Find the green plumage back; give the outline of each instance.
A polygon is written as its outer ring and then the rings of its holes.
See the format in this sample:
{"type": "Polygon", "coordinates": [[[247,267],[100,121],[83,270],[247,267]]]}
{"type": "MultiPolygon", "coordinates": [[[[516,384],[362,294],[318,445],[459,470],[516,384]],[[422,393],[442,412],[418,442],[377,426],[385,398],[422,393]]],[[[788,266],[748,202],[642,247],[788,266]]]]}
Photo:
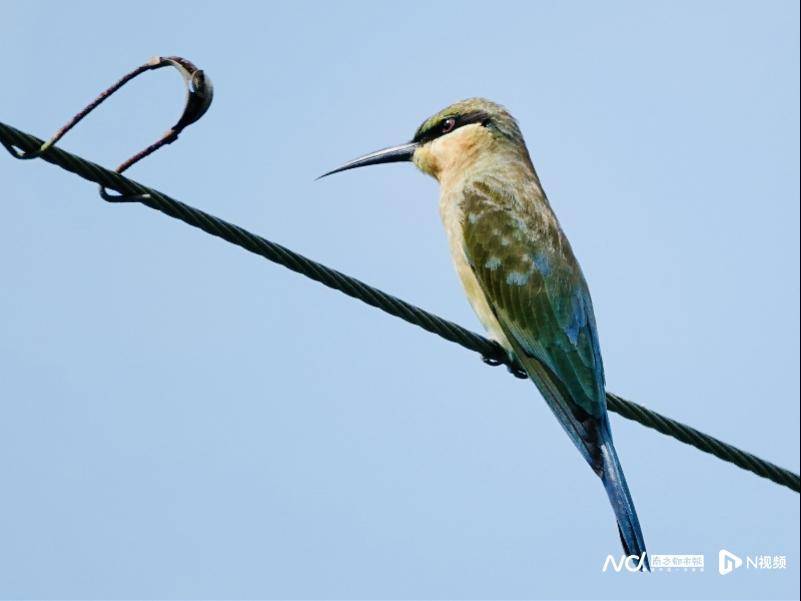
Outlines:
{"type": "Polygon", "coordinates": [[[528,356],[541,362],[559,381],[569,395],[569,399],[588,414],[597,417],[605,414],[604,376],[591,300],[585,280],[568,242],[544,199],[520,199],[491,177],[485,177],[467,186],[464,193],[464,249],[472,268],[509,339],[528,356]],[[539,200],[543,206],[533,206],[539,200]]]}

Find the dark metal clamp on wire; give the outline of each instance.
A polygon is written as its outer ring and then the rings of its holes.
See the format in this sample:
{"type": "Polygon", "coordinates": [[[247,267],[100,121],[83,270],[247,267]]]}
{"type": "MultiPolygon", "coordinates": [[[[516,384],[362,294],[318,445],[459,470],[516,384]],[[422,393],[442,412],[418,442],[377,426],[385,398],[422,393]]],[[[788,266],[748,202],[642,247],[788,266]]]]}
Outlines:
{"type": "MultiPolygon", "coordinates": [[[[37,150],[30,152],[25,152],[12,146],[7,146],[8,150],[18,159],[32,159],[40,156],[56,143],[76,125],[103,102],[132,79],[145,72],[169,66],[176,68],[186,83],[187,93],[184,110],[178,121],[154,143],[134,155],[119,165],[115,171],[120,174],[158,149],[175,141],[184,129],[201,118],[209,108],[213,98],[213,87],[210,79],[189,60],[176,56],[164,57],[156,56],[127,74],[100,94],[82,110],[78,113],[37,150]]],[[[110,194],[102,184],[99,192],[103,199],[109,202],[137,202],[149,197],[149,194],[135,195],[110,194]]]]}

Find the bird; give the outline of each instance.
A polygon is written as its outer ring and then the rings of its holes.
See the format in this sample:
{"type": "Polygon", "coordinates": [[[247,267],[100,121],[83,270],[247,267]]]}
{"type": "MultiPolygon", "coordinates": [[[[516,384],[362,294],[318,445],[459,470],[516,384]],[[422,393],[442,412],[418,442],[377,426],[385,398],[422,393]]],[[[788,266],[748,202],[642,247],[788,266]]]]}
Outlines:
{"type": "Polygon", "coordinates": [[[613,510],[626,556],[636,556],[642,569],[650,570],[644,539],[635,507],[614,445],[606,405],[604,369],[591,296],[585,277],[544,191],[516,119],[503,106],[483,98],[471,98],[451,104],[424,121],[410,142],[366,154],[320,176],[382,163],[412,162],[418,169],[438,180],[440,187],[439,209],[454,266],[472,307],[488,334],[502,347],[512,361],[516,360],[538,389],[566,433],[603,484],[613,510]]]}

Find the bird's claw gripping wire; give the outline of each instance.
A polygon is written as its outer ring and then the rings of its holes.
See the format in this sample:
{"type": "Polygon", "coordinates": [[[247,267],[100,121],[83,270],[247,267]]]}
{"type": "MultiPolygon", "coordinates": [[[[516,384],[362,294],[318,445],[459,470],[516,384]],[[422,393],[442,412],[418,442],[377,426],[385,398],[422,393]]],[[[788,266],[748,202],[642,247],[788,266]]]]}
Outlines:
{"type": "Polygon", "coordinates": [[[502,360],[496,357],[487,356],[482,354],[481,358],[484,363],[490,366],[498,366],[504,364],[502,360]]]}
{"type": "MultiPolygon", "coordinates": [[[[136,163],[162,147],[175,141],[183,130],[203,116],[211,104],[213,97],[213,87],[210,79],[189,60],[176,56],[164,57],[156,56],[127,74],[100,94],[88,105],[78,113],[37,150],[28,153],[8,144],[3,144],[15,158],[25,160],[39,157],[55,144],[69,131],[98,106],[128,82],[142,73],[171,65],[178,70],[187,85],[187,95],[183,113],[177,122],[155,142],[119,165],[115,171],[120,174],[136,163]]],[[[99,192],[103,199],[109,202],[137,202],[149,195],[128,195],[110,194],[102,184],[99,192]]]]}
{"type": "Polygon", "coordinates": [[[529,374],[522,369],[514,365],[507,365],[507,368],[510,374],[519,379],[529,379],[529,374]]]}
{"type": "Polygon", "coordinates": [[[490,366],[496,366],[505,365],[510,374],[519,379],[528,379],[529,377],[527,373],[518,365],[512,362],[510,358],[508,358],[502,348],[498,346],[496,354],[490,355],[482,354],[481,358],[484,363],[490,366]]]}

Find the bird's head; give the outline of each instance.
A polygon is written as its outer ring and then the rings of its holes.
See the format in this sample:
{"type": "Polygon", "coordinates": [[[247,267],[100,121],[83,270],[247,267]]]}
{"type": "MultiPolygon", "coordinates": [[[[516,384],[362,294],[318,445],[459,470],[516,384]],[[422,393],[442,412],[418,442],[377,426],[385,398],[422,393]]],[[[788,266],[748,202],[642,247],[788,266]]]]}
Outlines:
{"type": "Polygon", "coordinates": [[[413,162],[418,168],[442,182],[447,179],[482,164],[491,164],[494,159],[502,159],[512,153],[530,165],[530,160],[523,138],[516,121],[504,107],[485,99],[473,98],[452,104],[426,120],[417,130],[411,142],[373,152],[353,160],[321,176],[369,165],[394,162],[413,162]]]}

